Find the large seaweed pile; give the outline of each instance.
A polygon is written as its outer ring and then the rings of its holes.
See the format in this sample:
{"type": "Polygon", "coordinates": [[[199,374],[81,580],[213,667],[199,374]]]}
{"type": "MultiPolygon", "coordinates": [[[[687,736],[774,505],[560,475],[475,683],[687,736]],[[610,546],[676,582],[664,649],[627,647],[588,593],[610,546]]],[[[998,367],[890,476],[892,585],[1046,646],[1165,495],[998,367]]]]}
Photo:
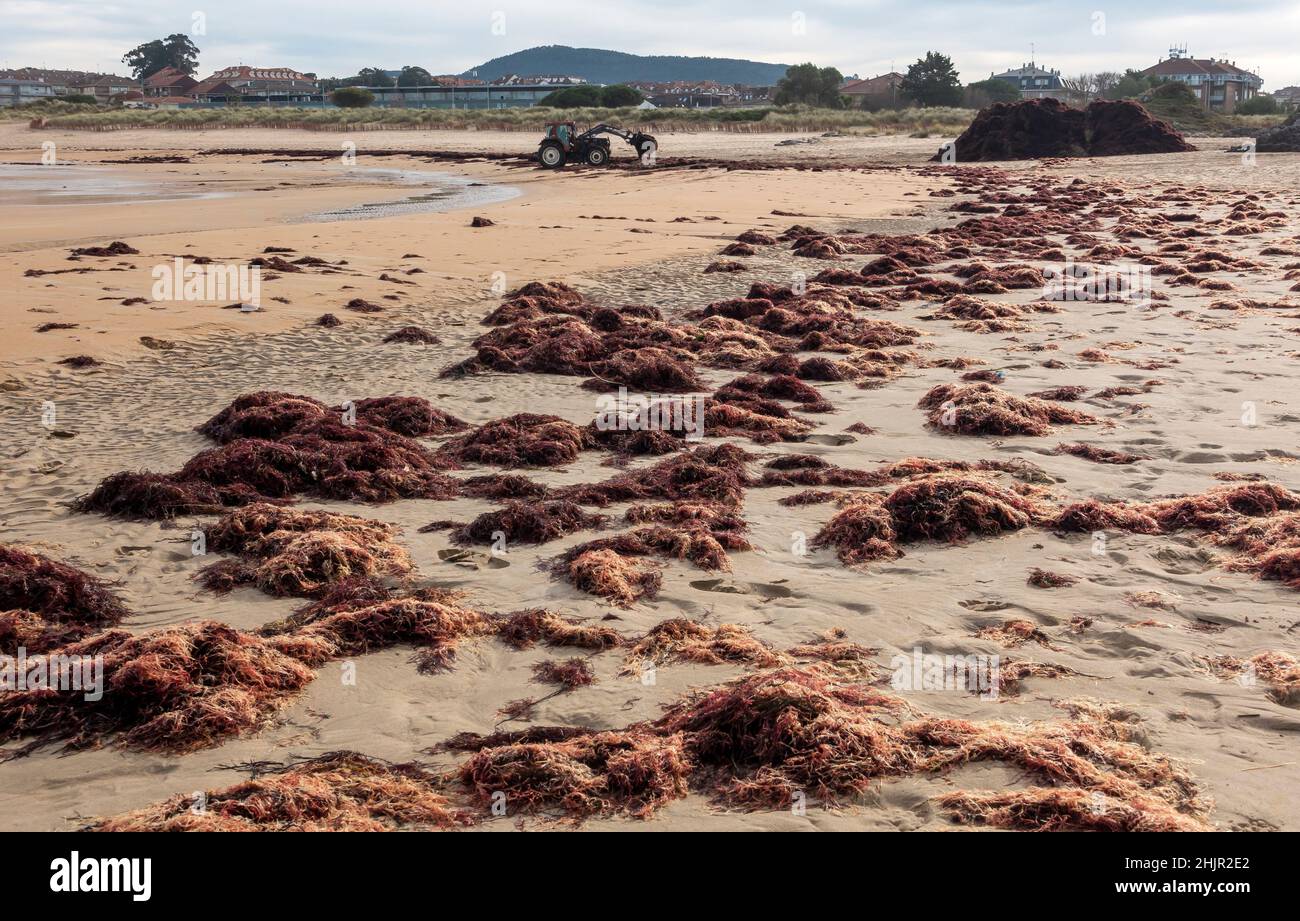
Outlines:
{"type": "Polygon", "coordinates": [[[455,482],[445,475],[434,455],[410,436],[459,431],[466,425],[417,397],[390,397],[354,404],[355,419],[343,407],[332,410],[309,398],[277,392],[258,392],[242,396],[198,428],[200,432],[219,442],[219,446],[196,455],[176,473],[124,472],[111,475],[77,503],[78,510],[128,518],[171,518],[186,514],[209,514],[261,500],[289,500],[298,495],[366,502],[387,502],[402,498],[452,498],[456,493],[455,482]]]}

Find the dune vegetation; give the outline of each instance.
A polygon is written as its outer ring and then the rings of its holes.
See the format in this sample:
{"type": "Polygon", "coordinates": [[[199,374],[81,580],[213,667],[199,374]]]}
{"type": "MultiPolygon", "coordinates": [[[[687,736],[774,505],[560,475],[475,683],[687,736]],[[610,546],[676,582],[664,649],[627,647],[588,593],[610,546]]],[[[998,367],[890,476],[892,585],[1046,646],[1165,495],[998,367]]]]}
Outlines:
{"type": "Polygon", "coordinates": [[[203,130],[226,128],[280,128],[331,131],[459,129],[541,131],[547,122],[562,119],[590,125],[603,121],[644,127],[647,131],[723,131],[744,133],[834,131],[862,135],[951,135],[965,128],[975,112],[955,107],[874,111],[818,109],[804,106],[765,107],[749,109],[688,109],[584,108],[559,110],[543,107],[472,110],[385,108],[344,109],[241,106],[203,109],[128,109],[54,103],[20,107],[0,112],[0,119],[26,119],[32,127],[100,131],[152,128],[203,130]]]}

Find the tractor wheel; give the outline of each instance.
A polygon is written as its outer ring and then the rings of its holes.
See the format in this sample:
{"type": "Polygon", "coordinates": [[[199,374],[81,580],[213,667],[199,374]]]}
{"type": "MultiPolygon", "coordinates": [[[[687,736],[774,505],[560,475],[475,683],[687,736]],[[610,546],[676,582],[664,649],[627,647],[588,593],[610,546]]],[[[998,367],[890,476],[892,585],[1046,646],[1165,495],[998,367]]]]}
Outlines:
{"type": "Polygon", "coordinates": [[[558,142],[548,141],[541,144],[538,151],[538,161],[543,168],[550,169],[558,169],[564,165],[566,158],[565,150],[558,142]]]}
{"type": "Polygon", "coordinates": [[[603,147],[593,146],[587,151],[586,158],[586,164],[593,166],[602,166],[606,165],[609,159],[609,154],[603,147]]]}

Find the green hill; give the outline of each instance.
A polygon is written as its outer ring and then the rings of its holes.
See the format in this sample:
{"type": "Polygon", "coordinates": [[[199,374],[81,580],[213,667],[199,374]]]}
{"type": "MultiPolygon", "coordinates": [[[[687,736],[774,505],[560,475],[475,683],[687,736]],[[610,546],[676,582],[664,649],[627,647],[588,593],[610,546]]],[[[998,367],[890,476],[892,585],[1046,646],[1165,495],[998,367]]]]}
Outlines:
{"type": "Polygon", "coordinates": [[[773,85],[784,76],[788,65],[724,58],[652,55],[647,56],[607,50],[553,45],[531,48],[493,59],[461,75],[489,81],[510,74],[528,75],[537,74],[581,76],[590,82],[611,84],[632,81],[712,81],[766,86],[773,85]]]}

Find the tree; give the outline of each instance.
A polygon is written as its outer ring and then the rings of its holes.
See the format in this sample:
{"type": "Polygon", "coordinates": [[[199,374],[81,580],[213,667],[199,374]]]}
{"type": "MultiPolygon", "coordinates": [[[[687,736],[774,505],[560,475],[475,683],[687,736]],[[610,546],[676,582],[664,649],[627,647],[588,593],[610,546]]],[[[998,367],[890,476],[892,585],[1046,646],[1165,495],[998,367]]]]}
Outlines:
{"type": "Polygon", "coordinates": [[[1149,91],[1152,87],[1152,82],[1150,78],[1138,71],[1129,68],[1112,86],[1107,94],[1107,98],[1116,99],[1124,99],[1135,98],[1149,91]]]}
{"type": "Polygon", "coordinates": [[[1060,80],[1070,102],[1082,106],[1087,106],[1098,94],[1098,81],[1096,75],[1084,73],[1073,77],[1064,77],[1060,80]]]}
{"type": "Polygon", "coordinates": [[[1277,99],[1269,95],[1258,95],[1235,105],[1235,113],[1243,115],[1267,115],[1278,114],[1283,111],[1277,99]]]}
{"type": "Polygon", "coordinates": [[[186,34],[176,33],[167,37],[142,44],[127,52],[122,59],[129,67],[136,78],[142,80],[169,66],[185,74],[192,76],[197,69],[197,58],[199,50],[186,34]]]}
{"type": "Polygon", "coordinates": [[[958,106],[962,103],[963,92],[959,77],[949,56],[936,52],[927,52],[926,56],[910,66],[900,85],[900,91],[919,106],[958,106]]]}
{"type": "Polygon", "coordinates": [[[631,87],[621,84],[614,84],[602,88],[600,103],[605,108],[620,108],[638,105],[644,99],[643,94],[631,87]]]}
{"type": "Polygon", "coordinates": [[[1103,71],[1096,74],[1095,78],[1097,98],[1102,99],[1115,99],[1115,89],[1124,76],[1116,72],[1103,71]]]}
{"type": "Polygon", "coordinates": [[[974,82],[968,85],[965,92],[965,101],[968,107],[977,108],[983,108],[994,103],[1019,101],[1023,96],[1020,90],[1012,81],[996,78],[990,78],[985,80],[974,82]]]}
{"type": "Polygon", "coordinates": [[[396,80],[387,74],[383,68],[362,68],[355,78],[350,78],[346,85],[376,88],[390,88],[396,86],[396,80]],[[349,82],[354,80],[358,82],[349,82]]]}
{"type": "Polygon", "coordinates": [[[396,82],[397,87],[405,87],[430,86],[433,82],[432,75],[422,67],[408,65],[402,68],[396,82]]]}
{"type": "Polygon", "coordinates": [[[374,101],[376,95],[367,88],[351,86],[352,87],[341,87],[332,92],[330,98],[333,104],[342,108],[368,108],[374,101]]]}
{"type": "Polygon", "coordinates": [[[578,85],[564,88],[551,92],[537,103],[538,105],[563,108],[598,107],[602,105],[602,96],[600,87],[588,85],[578,85]]]}
{"type": "Polygon", "coordinates": [[[787,68],[786,76],[778,82],[774,99],[777,105],[802,104],[824,108],[839,109],[845,107],[845,102],[839,91],[844,79],[838,70],[832,67],[818,68],[814,63],[805,63],[787,68]]]}

